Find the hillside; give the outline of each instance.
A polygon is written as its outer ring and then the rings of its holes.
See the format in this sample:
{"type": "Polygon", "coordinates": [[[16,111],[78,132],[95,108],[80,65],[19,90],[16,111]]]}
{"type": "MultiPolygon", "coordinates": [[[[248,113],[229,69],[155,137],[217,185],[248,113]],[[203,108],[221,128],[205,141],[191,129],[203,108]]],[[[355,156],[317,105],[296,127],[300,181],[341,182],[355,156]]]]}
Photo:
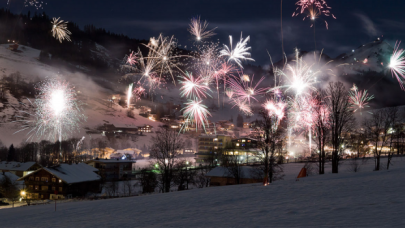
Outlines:
{"type": "MultiPolygon", "coordinates": [[[[20,227],[24,226],[39,227],[71,227],[75,226],[92,227],[220,227],[261,227],[265,226],[278,227],[378,227],[404,227],[405,222],[402,218],[402,211],[405,201],[402,196],[402,190],[404,186],[403,177],[405,173],[405,160],[401,157],[395,159],[394,164],[389,171],[385,170],[376,172],[371,171],[373,164],[372,158],[361,166],[360,173],[351,173],[349,159],[341,165],[339,174],[326,174],[322,176],[315,175],[295,181],[295,178],[303,164],[288,164],[284,167],[286,174],[285,180],[276,182],[264,188],[261,184],[250,184],[207,188],[161,194],[155,194],[135,197],[114,199],[65,203],[58,204],[56,213],[52,204],[0,210],[0,216],[9,218],[1,222],[3,227],[20,227]]],[[[326,166],[329,171],[331,166],[326,166]]]]}
{"type": "MultiPolygon", "coordinates": [[[[118,105],[109,106],[107,100],[111,95],[118,92],[117,89],[119,85],[114,81],[101,80],[94,76],[77,71],[73,72],[64,68],[58,68],[41,63],[38,59],[40,51],[29,47],[20,45],[18,53],[8,49],[8,44],[2,44],[0,47],[0,70],[3,76],[7,76],[20,72],[21,82],[27,83],[28,86],[34,88],[34,82],[48,78],[56,77],[68,80],[71,84],[75,86],[77,91],[80,91],[80,98],[85,104],[85,114],[88,118],[86,122],[81,123],[79,132],[70,136],[80,138],[84,135],[86,138],[99,137],[95,135],[90,136],[86,135],[86,129],[93,129],[105,123],[116,124],[133,124],[138,126],[148,124],[156,128],[162,123],[152,121],[135,113],[135,119],[127,117],[125,109],[118,105]]],[[[21,103],[28,103],[28,99],[33,99],[33,94],[24,94],[18,97],[6,91],[5,100],[0,101],[0,125],[1,131],[0,136],[0,140],[8,145],[12,143],[18,144],[27,138],[27,131],[13,134],[20,129],[19,124],[12,122],[20,110],[24,109],[29,112],[21,103]]],[[[99,52],[107,56],[105,48],[98,46],[99,52]]],[[[148,138],[152,135],[142,136],[148,138]]],[[[144,141],[149,142],[149,140],[144,141]]]]}

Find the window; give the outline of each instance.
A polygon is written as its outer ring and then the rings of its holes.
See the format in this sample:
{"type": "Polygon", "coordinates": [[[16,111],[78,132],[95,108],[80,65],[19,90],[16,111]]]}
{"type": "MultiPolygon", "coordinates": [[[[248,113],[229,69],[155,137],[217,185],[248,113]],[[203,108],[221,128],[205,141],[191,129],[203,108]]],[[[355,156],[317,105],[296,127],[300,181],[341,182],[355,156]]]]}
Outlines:
{"type": "Polygon", "coordinates": [[[54,186],[52,186],[52,191],[55,191],[56,189],[56,187],[54,186]]]}
{"type": "Polygon", "coordinates": [[[249,142],[251,142],[251,140],[246,141],[249,142]]]}
{"type": "Polygon", "coordinates": [[[48,177],[41,177],[41,181],[43,181],[48,182],[48,177]]]}
{"type": "Polygon", "coordinates": [[[52,182],[56,182],[56,178],[52,178],[52,182]]]}
{"type": "Polygon", "coordinates": [[[33,189],[34,188],[33,185],[29,185],[29,189],[33,189]]]}
{"type": "Polygon", "coordinates": [[[34,177],[32,176],[30,176],[29,179],[30,181],[34,181],[34,177]]]}
{"type": "Polygon", "coordinates": [[[41,186],[41,190],[48,190],[48,186],[41,186]]]}
{"type": "Polygon", "coordinates": [[[41,199],[45,198],[44,197],[44,195],[41,195],[41,199]]]}
{"type": "Polygon", "coordinates": [[[35,181],[39,181],[41,179],[39,177],[35,177],[35,181]]]}
{"type": "Polygon", "coordinates": [[[35,190],[39,190],[39,186],[37,184],[35,187],[35,190]]]}
{"type": "Polygon", "coordinates": [[[243,139],[242,142],[245,142],[247,140],[243,139]]]}
{"type": "Polygon", "coordinates": [[[59,187],[59,192],[62,192],[63,188],[61,187],[59,187]]]}

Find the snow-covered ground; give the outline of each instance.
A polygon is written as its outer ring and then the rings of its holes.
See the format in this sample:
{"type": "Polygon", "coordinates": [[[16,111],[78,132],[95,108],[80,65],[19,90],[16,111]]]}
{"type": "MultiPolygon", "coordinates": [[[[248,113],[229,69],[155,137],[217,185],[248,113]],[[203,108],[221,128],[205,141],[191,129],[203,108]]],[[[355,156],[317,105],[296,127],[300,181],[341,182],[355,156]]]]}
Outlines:
{"type": "Polygon", "coordinates": [[[155,194],[142,196],[92,201],[83,201],[59,204],[55,213],[53,204],[14,208],[0,211],[1,227],[157,227],[299,227],[405,227],[405,221],[402,214],[405,203],[403,196],[405,168],[405,158],[395,158],[393,165],[390,170],[372,171],[373,163],[371,159],[361,166],[360,172],[354,173],[349,171],[350,161],[344,161],[339,174],[330,174],[330,165],[326,166],[328,173],[322,176],[314,175],[296,181],[295,178],[303,164],[289,164],[285,166],[286,175],[285,180],[275,182],[269,186],[264,187],[260,184],[253,184],[215,187],[163,194],[155,194]]]}

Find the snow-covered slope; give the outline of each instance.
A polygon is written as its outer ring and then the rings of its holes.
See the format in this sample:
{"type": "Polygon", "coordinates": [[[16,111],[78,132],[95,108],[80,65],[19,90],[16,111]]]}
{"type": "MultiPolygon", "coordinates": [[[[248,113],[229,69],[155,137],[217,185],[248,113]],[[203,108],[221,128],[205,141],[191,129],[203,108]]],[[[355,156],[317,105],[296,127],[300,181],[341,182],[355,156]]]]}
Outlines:
{"type": "MultiPolygon", "coordinates": [[[[39,55],[40,51],[32,48],[20,45],[17,52],[8,49],[8,44],[2,44],[0,47],[0,73],[7,76],[13,73],[20,72],[24,81],[31,82],[37,79],[42,79],[54,77],[65,79],[76,87],[82,96],[83,102],[87,104],[85,107],[85,114],[88,118],[86,122],[81,123],[80,132],[70,136],[80,138],[87,135],[85,129],[92,129],[105,123],[116,124],[133,124],[137,126],[147,124],[151,125],[156,129],[161,123],[152,121],[139,115],[135,115],[135,119],[127,117],[126,110],[117,105],[109,107],[106,101],[113,94],[117,91],[112,91],[101,86],[95,82],[99,77],[77,72],[73,73],[64,69],[56,68],[39,62],[39,55]]],[[[27,99],[23,97],[18,99],[8,92],[6,94],[6,101],[0,101],[0,140],[8,146],[12,143],[18,144],[27,138],[26,134],[28,131],[13,134],[20,129],[19,125],[11,122],[19,111],[25,107],[20,103],[26,103],[27,99]]],[[[97,45],[98,48],[103,55],[108,56],[104,47],[97,45]]],[[[150,134],[142,137],[150,138],[150,134]]],[[[94,135],[91,137],[98,137],[94,135]]]]}
{"type": "MultiPolygon", "coordinates": [[[[401,227],[405,226],[405,221],[402,214],[405,201],[401,190],[405,187],[403,179],[405,172],[405,158],[397,158],[389,171],[372,171],[373,160],[361,166],[360,172],[354,173],[349,172],[350,164],[345,162],[340,168],[341,173],[310,176],[296,181],[295,178],[303,164],[290,164],[285,166],[286,177],[284,181],[278,181],[264,188],[261,184],[252,184],[205,188],[186,191],[107,200],[87,201],[59,204],[55,213],[53,204],[0,210],[0,217],[3,217],[1,227],[164,227],[401,227]]],[[[329,165],[326,170],[331,170],[329,165]]]]}

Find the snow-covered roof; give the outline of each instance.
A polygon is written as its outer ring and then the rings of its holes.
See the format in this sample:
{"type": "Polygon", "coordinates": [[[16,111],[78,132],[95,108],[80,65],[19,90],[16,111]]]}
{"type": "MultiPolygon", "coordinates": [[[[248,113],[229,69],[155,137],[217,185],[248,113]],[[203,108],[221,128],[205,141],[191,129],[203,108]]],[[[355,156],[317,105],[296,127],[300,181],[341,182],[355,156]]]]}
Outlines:
{"type": "Polygon", "coordinates": [[[0,182],[2,182],[4,178],[4,176],[7,176],[11,181],[16,182],[17,182],[17,185],[19,189],[23,189],[24,185],[23,181],[18,181],[19,177],[16,175],[10,172],[5,172],[4,175],[1,171],[0,174],[0,182]]]}
{"type": "Polygon", "coordinates": [[[48,172],[62,180],[64,182],[68,184],[78,183],[83,182],[100,180],[101,177],[97,174],[95,172],[99,170],[97,169],[84,163],[80,163],[76,164],[60,164],[56,166],[52,167],[44,167],[19,179],[20,180],[22,180],[27,177],[41,170],[44,170],[48,172]]]}
{"type": "Polygon", "coordinates": [[[29,169],[32,166],[36,164],[36,162],[17,162],[13,161],[7,162],[8,161],[4,161],[0,162],[0,170],[4,170],[19,171],[25,171],[29,169]]]}
{"type": "Polygon", "coordinates": [[[118,123],[119,124],[114,124],[113,123],[114,127],[119,128],[138,128],[136,125],[132,124],[118,123]]]}
{"type": "MultiPolygon", "coordinates": [[[[259,168],[247,166],[242,166],[240,167],[241,173],[241,178],[252,179],[256,179],[262,175],[263,171],[262,172],[259,168]]],[[[233,178],[233,177],[230,173],[228,168],[226,167],[216,167],[206,174],[206,176],[211,177],[226,177],[233,178]]]]}

